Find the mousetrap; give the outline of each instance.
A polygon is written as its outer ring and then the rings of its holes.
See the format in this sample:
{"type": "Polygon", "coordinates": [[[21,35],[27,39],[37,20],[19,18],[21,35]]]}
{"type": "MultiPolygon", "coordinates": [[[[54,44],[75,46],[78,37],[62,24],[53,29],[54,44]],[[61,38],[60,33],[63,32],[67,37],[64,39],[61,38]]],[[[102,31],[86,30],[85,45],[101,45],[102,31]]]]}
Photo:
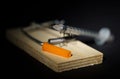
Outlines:
{"type": "MultiPolygon", "coordinates": [[[[95,49],[87,45],[80,41],[76,40],[74,40],[67,42],[68,43],[64,45],[56,44],[52,45],[53,46],[55,46],[55,48],[53,47],[51,49],[51,43],[50,45],[48,45],[46,44],[50,38],[56,38],[61,37],[61,34],[59,32],[46,27],[44,28],[35,28],[32,30],[31,30],[26,27],[25,29],[27,29],[27,33],[36,39],[41,41],[46,43],[44,44],[42,42],[42,45],[41,45],[37,43],[33,40],[31,39],[22,32],[20,28],[17,28],[9,29],[6,31],[6,35],[9,41],[10,41],[17,46],[23,50],[31,56],[48,67],[56,72],[61,72],[70,70],[84,67],[91,66],[102,63],[103,59],[103,53],[102,53],[95,49]],[[70,51],[69,55],[63,53],[65,49],[66,52],[68,52],[70,51]],[[43,45],[45,47],[44,45],[46,45],[47,50],[46,48],[44,51],[43,45]],[[53,50],[55,52],[51,53],[49,53],[53,50]],[[58,50],[55,49],[57,49],[58,47],[58,50]],[[46,50],[48,51],[45,51],[46,50]],[[62,53],[64,54],[61,54],[62,53]]],[[[30,27],[32,27],[31,26],[27,26],[30,27]]],[[[33,26],[35,25],[31,25],[33,26]]]]}

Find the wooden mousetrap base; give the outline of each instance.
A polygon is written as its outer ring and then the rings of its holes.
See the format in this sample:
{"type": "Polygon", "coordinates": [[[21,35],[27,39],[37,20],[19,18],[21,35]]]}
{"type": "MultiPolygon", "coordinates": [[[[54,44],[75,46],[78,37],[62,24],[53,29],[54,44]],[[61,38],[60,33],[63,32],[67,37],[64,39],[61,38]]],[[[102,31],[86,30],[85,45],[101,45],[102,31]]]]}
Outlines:
{"type": "MultiPolygon", "coordinates": [[[[48,67],[55,71],[55,72],[59,72],[66,71],[79,68],[89,66],[93,66],[93,65],[102,63],[103,59],[103,53],[102,53],[91,47],[85,44],[80,41],[72,41],[63,46],[61,46],[63,48],[67,49],[71,51],[72,55],[70,58],[66,58],[53,54],[46,52],[41,50],[41,46],[33,41],[23,34],[20,30],[20,28],[14,28],[16,29],[11,29],[7,30],[6,34],[8,39],[17,46],[25,51],[30,55],[39,61],[44,64],[48,67]]],[[[33,36],[35,38],[40,40],[44,42],[47,42],[49,38],[54,38],[59,37],[61,36],[59,32],[53,30],[48,28],[44,28],[42,29],[38,29],[30,31],[29,30],[29,34],[33,36]]],[[[58,45],[60,48],[60,45],[58,43],[57,47],[58,45]]]]}

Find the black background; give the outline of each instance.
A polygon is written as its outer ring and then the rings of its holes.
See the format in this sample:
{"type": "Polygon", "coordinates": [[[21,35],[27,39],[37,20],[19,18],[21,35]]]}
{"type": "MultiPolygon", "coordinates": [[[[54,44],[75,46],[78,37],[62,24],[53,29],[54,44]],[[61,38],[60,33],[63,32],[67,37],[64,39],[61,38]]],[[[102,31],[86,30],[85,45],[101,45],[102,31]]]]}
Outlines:
{"type": "Polygon", "coordinates": [[[1,15],[0,13],[1,21],[1,26],[0,33],[2,37],[1,40],[1,49],[2,67],[1,67],[3,71],[1,72],[5,75],[2,77],[17,78],[21,77],[23,78],[28,77],[36,79],[37,78],[41,79],[39,78],[47,79],[47,78],[51,79],[55,78],[56,79],[66,79],[70,78],[79,79],[89,79],[118,78],[119,76],[120,56],[120,50],[119,48],[120,44],[119,40],[120,40],[119,36],[120,32],[119,30],[120,28],[120,7],[119,2],[87,2],[89,1],[83,2],[65,2],[59,1],[51,2],[46,1],[44,2],[40,2],[32,4],[26,3],[22,4],[18,2],[19,3],[11,4],[6,4],[2,6],[1,7],[1,15]],[[5,31],[10,28],[24,27],[27,26],[33,21],[40,23],[51,20],[55,20],[56,19],[60,20],[63,19],[66,21],[66,24],[86,29],[95,31],[99,31],[100,28],[104,27],[108,27],[114,35],[115,36],[115,40],[102,46],[98,46],[93,43],[87,42],[85,42],[89,39],[84,37],[80,38],[80,40],[100,51],[104,54],[104,59],[102,64],[89,67],[81,68],[73,70],[60,73],[57,73],[48,68],[44,65],[36,60],[14,45],[8,41],[5,37],[5,31]]]}

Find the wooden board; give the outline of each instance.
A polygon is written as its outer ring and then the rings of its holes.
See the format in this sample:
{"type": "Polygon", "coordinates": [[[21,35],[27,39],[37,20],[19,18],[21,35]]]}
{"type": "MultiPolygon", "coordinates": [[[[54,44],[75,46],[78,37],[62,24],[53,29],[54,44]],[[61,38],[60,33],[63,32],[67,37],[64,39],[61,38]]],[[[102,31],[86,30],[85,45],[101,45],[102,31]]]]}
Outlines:
{"type": "MultiPolygon", "coordinates": [[[[61,47],[69,50],[72,52],[72,57],[68,58],[66,58],[53,54],[46,52],[41,50],[41,46],[33,41],[27,37],[21,32],[19,28],[14,28],[16,29],[11,29],[7,30],[7,33],[6,34],[8,39],[17,46],[25,51],[30,55],[42,63],[56,72],[68,71],[69,70],[85,67],[89,66],[93,66],[93,65],[102,63],[103,59],[103,53],[102,53],[91,47],[85,44],[80,41],[72,41],[61,47]]],[[[40,28],[42,29],[31,30],[33,31],[28,31],[30,35],[31,35],[35,38],[45,42],[47,42],[49,38],[51,38],[60,37],[61,35],[60,33],[51,29],[47,28],[40,28]]],[[[59,43],[57,46],[59,46],[60,47],[59,43]]]]}

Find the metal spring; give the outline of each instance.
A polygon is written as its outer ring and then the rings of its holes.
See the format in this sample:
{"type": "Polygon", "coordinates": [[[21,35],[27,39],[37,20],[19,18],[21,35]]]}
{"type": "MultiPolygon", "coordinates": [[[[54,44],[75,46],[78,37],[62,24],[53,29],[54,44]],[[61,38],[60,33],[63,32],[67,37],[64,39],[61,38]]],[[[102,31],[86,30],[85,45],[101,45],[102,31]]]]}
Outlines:
{"type": "Polygon", "coordinates": [[[63,31],[63,33],[67,34],[66,33],[71,35],[84,35],[84,36],[97,37],[98,34],[96,32],[91,32],[92,31],[84,30],[85,29],[77,28],[77,27],[72,27],[72,26],[63,26],[65,28],[60,31],[63,31]],[[64,31],[63,30],[64,30],[64,31]]]}

